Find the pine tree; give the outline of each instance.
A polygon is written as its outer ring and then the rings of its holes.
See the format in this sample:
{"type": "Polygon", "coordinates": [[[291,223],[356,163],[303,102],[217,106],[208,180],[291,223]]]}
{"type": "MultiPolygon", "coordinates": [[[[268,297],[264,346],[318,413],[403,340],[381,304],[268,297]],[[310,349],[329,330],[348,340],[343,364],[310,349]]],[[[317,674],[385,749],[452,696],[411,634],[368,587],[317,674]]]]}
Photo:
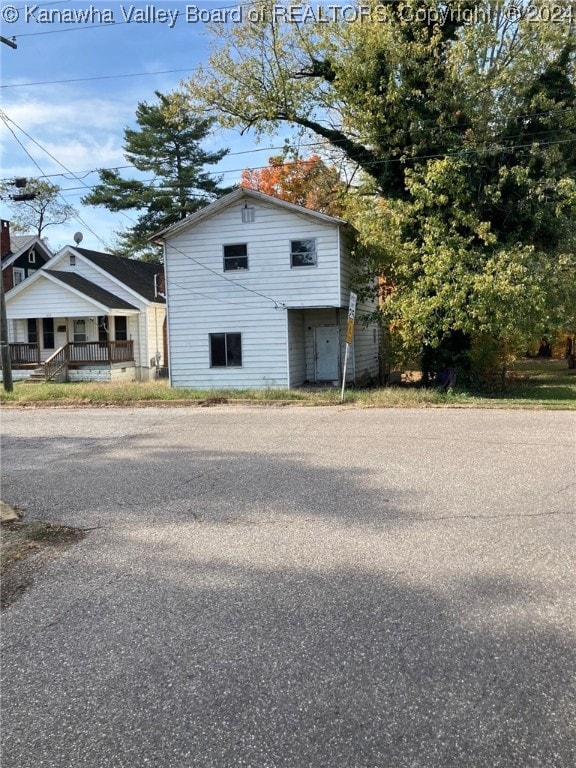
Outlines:
{"type": "Polygon", "coordinates": [[[100,170],[100,183],[82,200],[84,204],[102,206],[113,212],[126,211],[140,211],[135,223],[119,233],[117,253],[136,255],[147,260],[159,260],[158,250],[147,241],[158,230],[184,218],[230,190],[221,188],[218,180],[205,170],[205,166],[217,164],[227,153],[226,149],[210,152],[203,149],[200,144],[209,134],[213,123],[211,119],[200,119],[195,116],[182,96],[178,94],[165,95],[156,91],[157,103],[139,102],[136,112],[137,129],[127,128],[124,133],[124,148],[126,160],[144,175],[143,179],[124,179],[117,170],[100,170]]]}

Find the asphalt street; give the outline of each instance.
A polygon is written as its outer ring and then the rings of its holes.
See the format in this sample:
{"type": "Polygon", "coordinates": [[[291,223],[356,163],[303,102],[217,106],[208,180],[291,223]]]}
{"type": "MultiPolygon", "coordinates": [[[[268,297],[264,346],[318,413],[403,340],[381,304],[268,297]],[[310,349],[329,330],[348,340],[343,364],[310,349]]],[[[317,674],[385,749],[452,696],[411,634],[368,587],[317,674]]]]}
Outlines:
{"type": "Polygon", "coordinates": [[[258,408],[221,406],[209,408],[134,408],[2,410],[2,497],[34,517],[90,529],[86,538],[51,564],[26,594],[2,615],[2,768],[493,768],[573,768],[576,762],[574,675],[575,661],[574,515],[576,496],[576,414],[558,411],[442,410],[358,410],[351,408],[258,408]]]}

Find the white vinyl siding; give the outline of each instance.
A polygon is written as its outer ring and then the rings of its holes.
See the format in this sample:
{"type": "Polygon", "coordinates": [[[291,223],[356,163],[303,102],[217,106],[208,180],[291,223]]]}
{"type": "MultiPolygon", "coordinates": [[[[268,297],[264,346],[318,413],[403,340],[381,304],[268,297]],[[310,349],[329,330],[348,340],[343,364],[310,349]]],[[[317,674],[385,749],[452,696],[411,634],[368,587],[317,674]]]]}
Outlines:
{"type": "Polygon", "coordinates": [[[288,310],[288,340],[290,387],[299,386],[304,383],[307,378],[306,371],[305,327],[304,310],[288,310]]]}
{"type": "MultiPolygon", "coordinates": [[[[232,317],[228,308],[215,302],[213,306],[205,305],[201,313],[196,314],[184,324],[181,319],[190,307],[190,299],[185,296],[178,298],[170,294],[168,335],[170,342],[170,379],[173,386],[204,388],[276,388],[288,386],[286,343],[286,312],[272,307],[263,308],[256,305],[234,312],[232,317]],[[209,335],[217,333],[240,333],[242,337],[242,367],[211,367],[209,335]]],[[[168,268],[168,280],[170,280],[170,268],[168,268]]]]}
{"type": "Polygon", "coordinates": [[[169,266],[168,289],[172,296],[182,291],[196,291],[189,295],[196,304],[205,300],[200,293],[238,304],[251,303],[254,297],[261,303],[267,303],[239,286],[244,286],[289,307],[322,306],[336,306],[340,305],[339,280],[338,227],[270,205],[256,204],[255,222],[241,224],[241,204],[237,204],[185,231],[166,244],[166,261],[169,266]],[[220,279],[209,270],[222,273],[223,244],[247,243],[249,256],[249,270],[225,272],[220,279]],[[297,239],[316,239],[317,267],[291,269],[291,242],[297,239]]]}
{"type": "MultiPolygon", "coordinates": [[[[163,323],[166,316],[166,308],[162,305],[153,304],[148,308],[146,313],[148,330],[147,347],[147,353],[145,353],[145,358],[150,366],[156,360],[157,353],[159,356],[159,366],[167,365],[167,361],[163,361],[163,323]]],[[[142,322],[145,325],[144,319],[142,322]]]]}
{"type": "MultiPolygon", "coordinates": [[[[350,266],[347,251],[345,257],[346,275],[340,273],[341,246],[348,250],[349,237],[340,238],[342,226],[286,209],[271,202],[254,202],[255,221],[242,222],[243,200],[219,209],[214,216],[200,220],[165,241],[165,263],[168,303],[169,368],[171,385],[207,389],[289,387],[315,380],[314,327],[322,325],[340,327],[340,344],[337,353],[339,371],[343,357],[350,286],[350,266]],[[210,367],[210,334],[240,333],[242,337],[242,367],[210,367]],[[223,270],[224,245],[246,243],[249,262],[249,270],[223,270]],[[291,256],[294,241],[314,241],[317,263],[310,267],[292,267],[291,256]]],[[[349,366],[349,377],[354,378],[354,363],[349,366]]]]}
{"type": "Polygon", "coordinates": [[[342,306],[347,306],[349,302],[349,298],[351,289],[352,272],[351,255],[351,237],[348,231],[340,230],[340,251],[341,255],[340,274],[340,300],[342,306]]]}
{"type": "Polygon", "coordinates": [[[369,379],[377,378],[379,374],[379,350],[380,328],[375,324],[365,325],[363,319],[374,311],[375,305],[371,303],[362,303],[358,302],[356,310],[356,318],[354,334],[354,350],[355,380],[359,383],[364,383],[369,379]]]}
{"type": "Polygon", "coordinates": [[[97,310],[93,303],[73,293],[68,289],[42,276],[37,279],[18,295],[7,297],[7,311],[11,319],[35,317],[63,317],[70,316],[83,317],[101,314],[101,310],[97,310]]]}

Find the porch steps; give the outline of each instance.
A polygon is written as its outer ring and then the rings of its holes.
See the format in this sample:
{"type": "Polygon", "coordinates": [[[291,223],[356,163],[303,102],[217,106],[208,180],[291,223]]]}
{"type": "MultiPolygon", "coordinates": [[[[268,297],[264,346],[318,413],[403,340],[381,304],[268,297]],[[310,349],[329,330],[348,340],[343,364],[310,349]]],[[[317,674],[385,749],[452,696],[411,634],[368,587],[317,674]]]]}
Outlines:
{"type": "Polygon", "coordinates": [[[44,366],[38,366],[32,373],[29,377],[24,380],[24,383],[30,384],[39,383],[43,383],[46,381],[45,376],[45,370],[44,366]]]}

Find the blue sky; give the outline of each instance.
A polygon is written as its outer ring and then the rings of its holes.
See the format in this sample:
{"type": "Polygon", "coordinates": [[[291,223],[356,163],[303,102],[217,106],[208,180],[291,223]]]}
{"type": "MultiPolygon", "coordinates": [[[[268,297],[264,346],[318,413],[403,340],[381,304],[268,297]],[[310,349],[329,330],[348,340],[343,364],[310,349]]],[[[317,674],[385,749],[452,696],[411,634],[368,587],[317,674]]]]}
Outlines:
{"type": "MultiPolygon", "coordinates": [[[[1,108],[17,138],[0,121],[0,162],[2,178],[48,176],[51,181],[61,186],[66,200],[76,207],[82,220],[46,230],[50,246],[57,248],[72,242],[74,231],[83,231],[83,247],[104,250],[114,242],[114,231],[130,225],[130,220],[101,208],[82,206],[79,200],[98,179],[96,169],[125,166],[122,149],[124,128],[133,125],[138,101],[154,101],[154,91],[170,92],[192,73],[198,64],[206,61],[209,53],[209,39],[206,22],[186,20],[187,7],[192,6],[214,13],[215,9],[233,10],[239,8],[241,0],[217,0],[133,2],[61,0],[30,2],[23,0],[0,0],[1,34],[9,38],[16,37],[17,50],[0,44],[1,83],[0,96],[1,108]],[[99,26],[82,22],[60,23],[48,12],[83,10],[91,13],[94,20],[113,18],[116,23],[99,26]],[[178,11],[178,20],[162,23],[159,17],[178,11]],[[135,11],[152,14],[137,21],[135,11]],[[125,21],[132,8],[134,12],[130,21],[125,21]],[[135,73],[134,77],[116,77],[135,73]]],[[[208,148],[228,147],[232,153],[213,169],[224,174],[223,183],[229,185],[239,181],[241,168],[266,165],[271,146],[282,145],[282,138],[255,146],[253,137],[229,131],[214,136],[204,145],[208,148]]],[[[2,200],[0,207],[1,218],[11,218],[10,210],[2,200]]]]}

